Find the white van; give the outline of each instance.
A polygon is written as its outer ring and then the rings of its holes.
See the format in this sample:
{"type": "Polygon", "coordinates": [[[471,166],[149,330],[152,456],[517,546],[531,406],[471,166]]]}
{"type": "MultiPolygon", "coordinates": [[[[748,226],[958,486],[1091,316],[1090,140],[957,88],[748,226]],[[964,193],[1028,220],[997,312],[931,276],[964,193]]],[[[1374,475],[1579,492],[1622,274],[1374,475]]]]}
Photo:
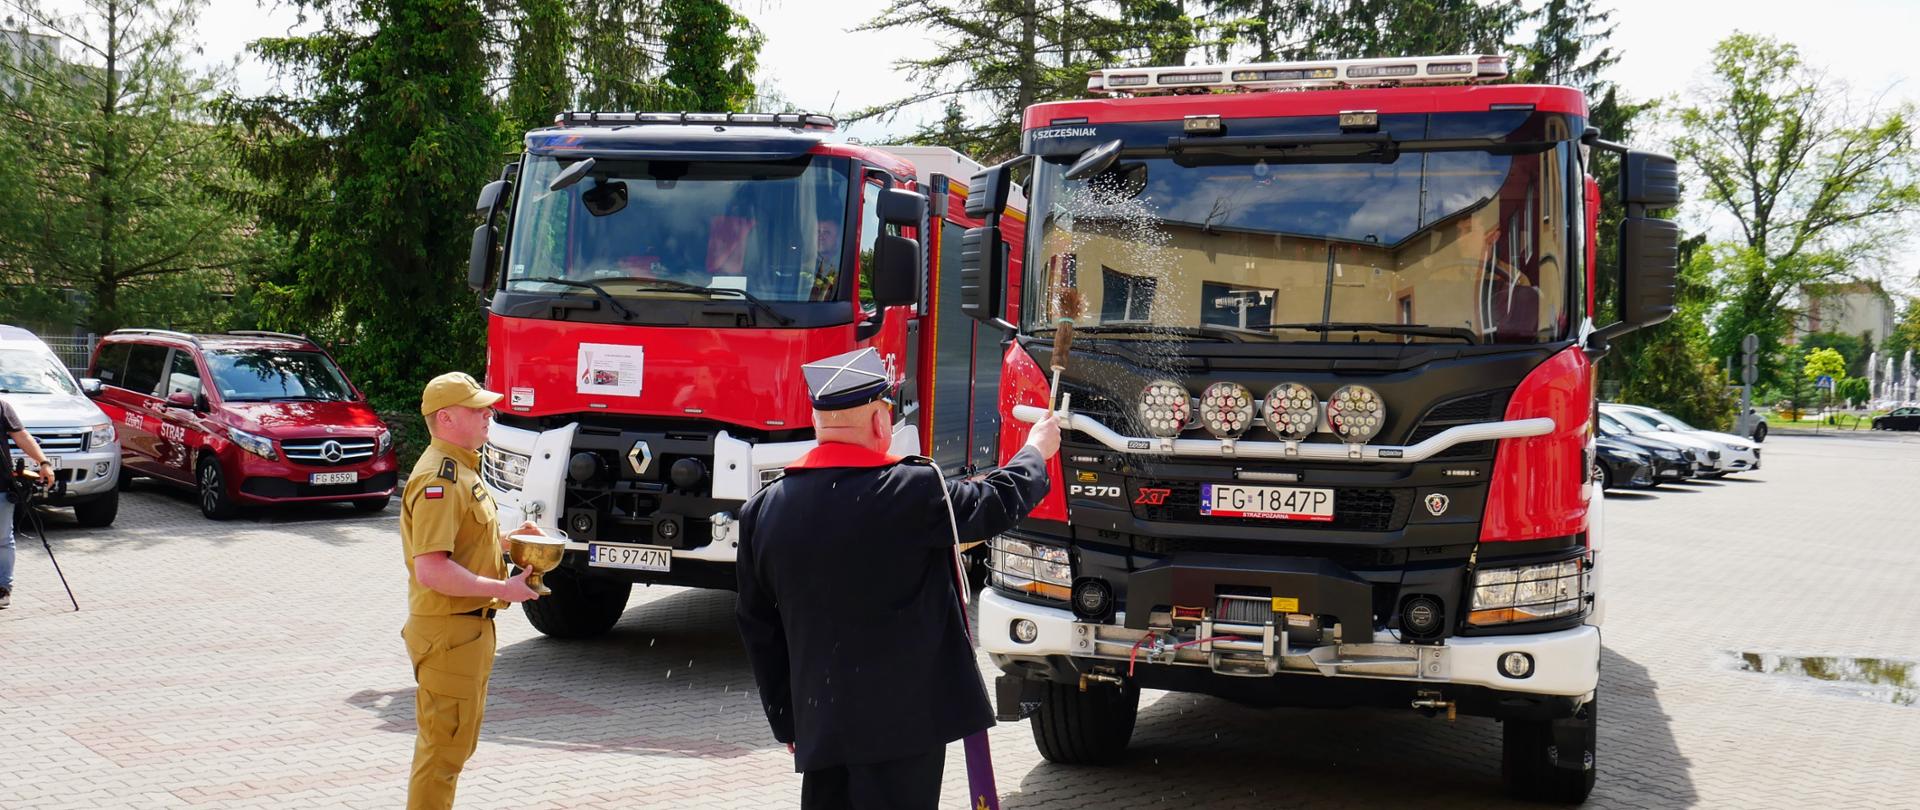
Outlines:
{"type": "MultiPolygon", "coordinates": [[[[95,528],[111,525],[117,515],[121,452],[117,433],[111,421],[86,394],[82,384],[98,386],[97,380],[76,381],[55,353],[32,333],[17,327],[0,325],[0,397],[14,408],[25,427],[56,467],[56,495],[48,502],[54,506],[71,506],[80,525],[95,528]]],[[[7,467],[11,471],[13,454],[17,452],[9,438],[7,467]]]]}

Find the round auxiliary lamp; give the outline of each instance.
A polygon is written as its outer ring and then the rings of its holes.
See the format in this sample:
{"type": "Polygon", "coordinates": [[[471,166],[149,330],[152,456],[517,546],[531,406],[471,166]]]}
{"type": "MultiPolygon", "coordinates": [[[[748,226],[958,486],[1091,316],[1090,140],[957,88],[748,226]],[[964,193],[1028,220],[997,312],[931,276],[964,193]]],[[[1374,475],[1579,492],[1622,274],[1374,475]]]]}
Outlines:
{"type": "Polygon", "coordinates": [[[1385,405],[1378,393],[1367,387],[1358,385],[1346,385],[1336,390],[1326,406],[1327,420],[1330,429],[1344,441],[1353,444],[1364,443],[1377,435],[1385,423],[1385,405]]]}
{"type": "Polygon", "coordinates": [[[1270,390],[1262,400],[1262,415],[1270,431],[1282,439],[1292,441],[1304,440],[1316,430],[1320,419],[1320,405],[1316,394],[1307,386],[1297,383],[1281,383],[1270,390]]]}
{"type": "Polygon", "coordinates": [[[1143,390],[1137,408],[1137,412],[1143,426],[1149,434],[1162,438],[1176,438],[1184,429],[1191,417],[1192,401],[1184,386],[1172,380],[1158,380],[1149,383],[1143,390]]]}
{"type": "Polygon", "coordinates": [[[1253,395],[1245,386],[1231,382],[1218,382],[1208,386],[1202,394],[1200,415],[1202,423],[1211,434],[1222,439],[1236,439],[1245,433],[1252,425],[1255,401],[1253,395]]]}

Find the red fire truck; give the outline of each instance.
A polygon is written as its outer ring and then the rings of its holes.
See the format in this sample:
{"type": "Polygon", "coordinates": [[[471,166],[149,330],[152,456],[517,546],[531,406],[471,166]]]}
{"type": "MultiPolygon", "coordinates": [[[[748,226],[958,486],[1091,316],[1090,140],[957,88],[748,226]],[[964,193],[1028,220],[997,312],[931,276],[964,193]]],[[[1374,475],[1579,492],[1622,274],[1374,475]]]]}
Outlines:
{"type": "MultiPolygon", "coordinates": [[[[565,562],[544,580],[554,593],[526,606],[528,619],[542,633],[576,638],[605,632],[620,618],[634,582],[732,589],[737,507],[814,445],[801,364],[866,345],[875,347],[900,375],[895,450],[931,455],[952,473],[995,462],[1000,331],[977,323],[943,300],[958,296],[960,235],[982,221],[966,213],[964,179],[981,168],[952,150],[923,147],[873,147],[832,141],[835,121],[819,114],[567,113],[525,137],[525,153],[481,192],[468,282],[489,301],[487,387],[505,393],[482,456],[482,476],[507,526],[527,518],[570,535],[565,562]]],[[[1021,217],[1009,211],[1007,241],[1019,245],[1021,217]]]]}
{"type": "MultiPolygon", "coordinates": [[[[1065,325],[1074,327],[1057,392],[1070,413],[1049,496],[1019,529],[991,540],[991,575],[979,609],[981,642],[1004,673],[997,686],[1002,720],[1029,717],[1040,752],[1055,763],[1111,763],[1128,745],[1142,688],[1205,693],[1252,705],[1384,706],[1502,721],[1504,778],[1518,795],[1579,802],[1593,786],[1603,618],[1600,500],[1593,476],[1594,364],[1615,335],[1664,320],[1672,310],[1677,228],[1649,213],[1678,203],[1675,162],[1608,142],[1586,124],[1587,101],[1572,87],[1509,85],[1501,56],[1466,56],[1097,70],[1087,99],[1039,104],[1025,111],[1021,157],[973,177],[969,209],[984,218],[961,270],[967,314],[1014,333],[1002,367],[1000,417],[1031,422],[1045,411],[1065,325]],[[1627,215],[1620,240],[1618,323],[1596,324],[1596,155],[1619,155],[1627,215]],[[995,211],[1016,186],[1026,191],[1025,245],[1002,245],[995,211]],[[1024,275],[1007,259],[1024,253],[1024,275]]],[[[1002,458],[1018,447],[1018,429],[1000,434],[1002,458]]]]}

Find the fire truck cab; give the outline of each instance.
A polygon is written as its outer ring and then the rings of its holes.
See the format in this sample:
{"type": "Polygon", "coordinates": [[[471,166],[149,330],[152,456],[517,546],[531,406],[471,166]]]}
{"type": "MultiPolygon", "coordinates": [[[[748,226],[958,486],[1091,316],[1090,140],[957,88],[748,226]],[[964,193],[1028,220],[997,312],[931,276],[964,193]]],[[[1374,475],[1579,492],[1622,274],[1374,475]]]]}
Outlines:
{"type": "MultiPolygon", "coordinates": [[[[1678,203],[1675,162],[1604,141],[1586,122],[1586,99],[1572,87],[1509,85],[1501,56],[1463,56],[1097,70],[1088,85],[1095,98],[1039,104],[1025,111],[1021,157],[976,175],[967,204],[984,220],[961,272],[967,314],[1014,334],[1003,360],[1001,419],[1029,422],[1068,401],[1051,494],[1017,530],[992,539],[990,585],[980,598],[979,638],[998,666],[1001,719],[1029,718],[1041,754],[1058,763],[1112,763],[1128,745],[1142,688],[1205,693],[1252,705],[1382,706],[1496,718],[1503,723],[1503,774],[1518,796],[1580,802],[1594,786],[1603,609],[1601,503],[1594,477],[1594,363],[1615,335],[1664,320],[1672,311],[1677,228],[1649,213],[1678,203]],[[1619,155],[1627,215],[1620,238],[1618,322],[1597,324],[1595,244],[1600,195],[1592,174],[1597,152],[1619,155]],[[1016,188],[1029,199],[1023,247],[1001,245],[994,210],[1016,188]],[[1056,393],[1048,377],[1066,324],[1074,342],[1056,393]],[[1004,260],[1023,251],[1026,273],[1013,278],[1004,260]]],[[[1018,429],[1002,433],[1002,457],[1018,448],[1018,429]]]]}
{"type": "Polygon", "coordinates": [[[948,181],[981,168],[949,149],[871,147],[831,140],[836,122],[819,114],[573,113],[525,136],[525,153],[480,193],[469,281],[489,305],[487,386],[505,393],[482,455],[482,478],[507,526],[527,519],[570,536],[565,561],[544,579],[554,593],[525,606],[530,623],[547,635],[578,637],[603,633],[620,618],[634,582],[734,588],[735,509],[814,445],[801,364],[866,345],[878,349],[902,380],[895,401],[895,452],[932,455],[951,471],[994,462],[994,373],[973,384],[976,354],[997,371],[999,333],[940,303],[959,276],[940,270],[957,262],[958,233],[980,222],[964,212],[965,185],[948,181]]]}

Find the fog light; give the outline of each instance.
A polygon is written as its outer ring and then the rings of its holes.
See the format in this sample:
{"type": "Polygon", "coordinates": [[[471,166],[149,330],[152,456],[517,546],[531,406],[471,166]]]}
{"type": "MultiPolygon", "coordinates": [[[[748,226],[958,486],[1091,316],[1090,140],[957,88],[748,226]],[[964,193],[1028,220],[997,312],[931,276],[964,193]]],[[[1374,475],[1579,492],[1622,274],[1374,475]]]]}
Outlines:
{"type": "Polygon", "coordinates": [[[1437,637],[1442,631],[1444,624],[1444,610],[1438,599],[1427,595],[1417,595],[1408,598],[1402,605],[1401,618],[1402,629],[1411,637],[1425,639],[1437,637]]]}
{"type": "Polygon", "coordinates": [[[1142,424],[1150,435],[1166,438],[1176,437],[1182,432],[1191,414],[1191,400],[1187,391],[1180,383],[1169,380],[1158,380],[1148,384],[1141,394],[1137,409],[1142,424]]]}
{"type": "Polygon", "coordinates": [[[604,466],[599,457],[595,454],[588,452],[579,452],[571,456],[568,463],[568,477],[574,484],[584,484],[590,482],[603,471],[604,466]]]}
{"type": "Polygon", "coordinates": [[[1326,417],[1332,431],[1349,443],[1364,443],[1376,435],[1385,424],[1385,407],[1378,393],[1364,386],[1348,385],[1336,390],[1326,406],[1326,417]]]}
{"type": "Polygon", "coordinates": [[[1077,618],[1087,621],[1104,622],[1112,613],[1112,593],[1110,585],[1103,579],[1088,577],[1079,580],[1073,587],[1071,596],[1073,610],[1077,618]]]}
{"type": "Polygon", "coordinates": [[[678,538],[682,532],[679,518],[674,516],[663,516],[656,521],[655,532],[661,540],[670,543],[678,538]]]}
{"type": "Polygon", "coordinates": [[[1504,676],[1515,679],[1523,679],[1528,677],[1533,673],[1534,661],[1529,654],[1521,652],[1509,652],[1500,657],[1500,668],[1504,676]]]}
{"type": "Polygon", "coordinates": [[[692,458],[684,458],[674,462],[670,468],[669,477],[674,486],[683,490],[692,490],[705,479],[707,470],[704,464],[700,460],[692,458]]]}
{"type": "Polygon", "coordinates": [[[1221,439],[1234,439],[1244,434],[1251,425],[1255,402],[1251,393],[1246,387],[1237,383],[1219,382],[1208,386],[1203,392],[1201,402],[1201,416],[1203,424],[1210,433],[1221,439]]]}
{"type": "Polygon", "coordinates": [[[1032,621],[1024,618],[1014,620],[1010,626],[1010,636],[1016,643],[1027,644],[1033,643],[1038,637],[1038,626],[1032,621]]]}
{"type": "Polygon", "coordinates": [[[94,473],[95,477],[103,477],[107,475],[111,464],[107,462],[101,462],[94,465],[94,473]]]}

